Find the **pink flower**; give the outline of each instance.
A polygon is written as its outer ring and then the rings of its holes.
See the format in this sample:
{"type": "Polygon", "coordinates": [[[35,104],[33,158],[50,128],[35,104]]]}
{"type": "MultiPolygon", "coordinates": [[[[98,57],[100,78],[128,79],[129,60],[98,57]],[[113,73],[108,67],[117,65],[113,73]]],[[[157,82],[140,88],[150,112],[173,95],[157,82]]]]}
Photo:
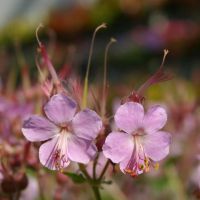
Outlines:
{"type": "Polygon", "coordinates": [[[151,166],[156,168],[155,162],[159,161],[168,155],[169,151],[169,146],[171,138],[169,133],[163,131],[159,131],[165,124],[167,120],[167,115],[165,109],[159,106],[154,106],[149,109],[145,115],[143,105],[133,102],[127,102],[119,107],[114,117],[116,125],[120,130],[120,131],[111,132],[106,139],[105,143],[103,147],[103,152],[106,157],[112,160],[112,162],[120,164],[120,168],[122,172],[130,174],[131,176],[135,176],[148,171],[151,166]]]}
{"type": "Polygon", "coordinates": [[[33,142],[40,141],[47,141],[42,144],[39,150],[39,159],[42,164],[50,169],[55,170],[59,170],[68,166],[71,161],[87,164],[95,155],[97,150],[95,145],[94,145],[93,141],[97,136],[102,126],[102,122],[99,116],[93,111],[89,109],[85,109],[75,114],[77,109],[77,105],[75,101],[63,94],[57,94],[51,97],[51,98],[44,107],[44,111],[47,117],[47,118],[42,117],[34,115],[24,122],[23,126],[22,131],[24,135],[28,140],[33,142]]]}

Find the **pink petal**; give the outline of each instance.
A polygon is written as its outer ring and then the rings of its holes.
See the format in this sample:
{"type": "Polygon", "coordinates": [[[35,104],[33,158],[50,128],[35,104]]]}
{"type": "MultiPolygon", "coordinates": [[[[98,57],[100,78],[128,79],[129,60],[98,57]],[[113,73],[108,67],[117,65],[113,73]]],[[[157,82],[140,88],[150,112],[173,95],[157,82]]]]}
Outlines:
{"type": "Polygon", "coordinates": [[[89,109],[84,109],[86,110],[81,111],[75,115],[75,116],[72,121],[72,124],[74,132],[77,136],[88,140],[92,140],[92,139],[96,138],[102,127],[102,123],[101,119],[97,114],[97,113],[89,109]]]}
{"type": "Polygon", "coordinates": [[[121,171],[125,174],[125,171],[124,171],[129,163],[131,158],[131,155],[127,156],[125,157],[127,158],[125,158],[120,162],[119,167],[121,171]]]}
{"type": "Polygon", "coordinates": [[[150,108],[147,112],[144,117],[143,125],[145,129],[145,130],[147,133],[151,133],[160,130],[158,129],[162,129],[166,123],[167,119],[167,115],[165,109],[160,106],[154,106],[150,108]]]}
{"type": "Polygon", "coordinates": [[[144,149],[144,151],[147,155],[149,157],[153,160],[155,161],[159,161],[166,157],[169,153],[169,146],[171,142],[171,136],[169,133],[161,131],[157,132],[156,133],[143,136],[143,141],[142,141],[144,149]]]}
{"type": "Polygon", "coordinates": [[[106,157],[112,160],[112,162],[117,163],[121,162],[124,159],[133,152],[134,145],[132,136],[126,133],[118,132],[111,132],[107,137],[103,146],[103,152],[105,156],[106,157]]]}
{"type": "Polygon", "coordinates": [[[139,143],[135,143],[135,145],[133,151],[128,154],[130,155],[127,155],[125,159],[121,161],[119,166],[121,171],[124,173],[126,173],[125,170],[127,169],[132,171],[136,174],[134,175],[138,175],[144,172],[143,171],[143,170],[139,168],[139,165],[144,165],[144,152],[142,148],[140,147],[139,143]]]}
{"type": "Polygon", "coordinates": [[[56,124],[62,124],[71,121],[76,111],[77,107],[77,105],[75,101],[63,94],[57,94],[51,97],[51,98],[44,107],[44,109],[45,113],[50,120],[56,124]]]}
{"type": "MultiPolygon", "coordinates": [[[[125,170],[130,161],[131,158],[130,157],[126,157],[121,163],[120,161],[120,166],[119,164],[120,170],[124,173],[126,173],[125,170]]],[[[143,173],[143,170],[140,170],[138,167],[138,169],[134,169],[135,166],[136,167],[135,165],[132,170],[134,171],[135,170],[135,172],[136,174],[134,175],[139,175],[143,173]]],[[[142,161],[141,164],[143,164],[142,161]]]]}
{"type": "Polygon", "coordinates": [[[90,141],[79,138],[75,136],[70,136],[69,138],[68,136],[67,152],[70,159],[71,160],[80,163],[87,164],[95,155],[97,151],[97,149],[95,145],[90,141]]]}
{"type": "Polygon", "coordinates": [[[142,105],[138,103],[132,102],[128,102],[120,106],[115,115],[115,120],[117,127],[124,131],[128,133],[131,133],[142,126],[142,122],[144,115],[144,110],[142,105]]]}
{"type": "Polygon", "coordinates": [[[66,143],[62,146],[60,145],[61,139],[59,136],[57,136],[52,139],[46,142],[40,146],[39,153],[39,159],[42,164],[43,165],[52,170],[59,170],[65,168],[69,165],[70,162],[67,156],[66,152],[66,148],[67,144],[66,141],[62,141],[66,143]]]}
{"type": "Polygon", "coordinates": [[[43,141],[47,140],[51,138],[57,134],[59,130],[57,126],[52,123],[48,120],[43,117],[38,116],[34,115],[31,116],[31,117],[24,121],[23,125],[22,130],[23,135],[30,141],[34,142],[39,141],[43,141]]]}

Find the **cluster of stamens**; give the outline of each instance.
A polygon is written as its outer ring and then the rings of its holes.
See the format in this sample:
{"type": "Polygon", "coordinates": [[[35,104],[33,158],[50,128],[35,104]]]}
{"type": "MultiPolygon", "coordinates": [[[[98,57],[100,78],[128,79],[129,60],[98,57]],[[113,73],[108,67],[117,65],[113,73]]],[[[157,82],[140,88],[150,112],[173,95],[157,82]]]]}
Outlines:
{"type": "Polygon", "coordinates": [[[63,171],[62,170],[69,161],[66,157],[65,155],[66,153],[66,146],[64,145],[67,145],[66,142],[67,135],[65,134],[69,134],[69,130],[71,130],[71,127],[67,124],[64,124],[60,125],[60,130],[59,132],[61,135],[58,140],[55,146],[50,154],[49,159],[48,159],[46,164],[51,168],[53,168],[54,165],[55,167],[55,169],[59,171],[63,171]]]}
{"type": "Polygon", "coordinates": [[[134,149],[132,153],[131,157],[125,169],[124,170],[125,173],[133,177],[138,176],[140,173],[145,172],[149,172],[149,171],[151,167],[157,169],[158,169],[159,165],[158,163],[155,163],[147,156],[141,143],[140,140],[143,135],[145,135],[144,131],[141,129],[140,128],[138,132],[133,135],[134,149]]]}
{"type": "Polygon", "coordinates": [[[67,161],[64,154],[61,154],[61,150],[59,149],[58,148],[52,156],[52,160],[54,164],[55,162],[55,166],[56,170],[60,171],[61,170],[62,170],[67,162],[67,161]]]}

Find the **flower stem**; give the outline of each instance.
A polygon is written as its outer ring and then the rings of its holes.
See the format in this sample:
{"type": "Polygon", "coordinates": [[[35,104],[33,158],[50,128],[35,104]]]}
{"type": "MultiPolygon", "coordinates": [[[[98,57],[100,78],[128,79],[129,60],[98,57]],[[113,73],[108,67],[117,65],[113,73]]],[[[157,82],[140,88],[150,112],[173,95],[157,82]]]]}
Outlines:
{"type": "Polygon", "coordinates": [[[99,155],[98,153],[94,161],[93,166],[93,179],[96,180],[96,168],[99,156],[99,155]]]}
{"type": "Polygon", "coordinates": [[[93,191],[94,195],[96,200],[101,200],[101,196],[100,194],[98,181],[95,181],[97,180],[91,178],[86,170],[84,165],[83,164],[79,164],[79,168],[83,174],[84,174],[86,179],[87,179],[90,186],[93,191]]]}
{"type": "Polygon", "coordinates": [[[88,88],[88,81],[90,68],[92,55],[93,51],[94,44],[96,33],[102,28],[106,28],[106,24],[104,23],[102,24],[96,28],[93,34],[91,43],[90,47],[89,54],[88,62],[86,72],[84,83],[83,95],[82,104],[82,108],[85,108],[87,106],[87,102],[88,88]]]}
{"type": "Polygon", "coordinates": [[[91,180],[92,180],[90,176],[86,170],[84,165],[83,164],[79,164],[79,168],[80,170],[85,176],[88,181],[91,182],[91,180]]]}
{"type": "Polygon", "coordinates": [[[110,163],[110,161],[108,159],[100,175],[98,180],[99,180],[100,182],[103,177],[110,163]]]}
{"type": "Polygon", "coordinates": [[[116,42],[116,39],[112,38],[111,38],[108,44],[106,45],[104,59],[104,67],[103,82],[102,100],[101,115],[104,119],[106,112],[106,106],[107,90],[107,63],[108,51],[110,47],[112,44],[112,43],[116,42]]]}
{"type": "Polygon", "coordinates": [[[101,200],[102,199],[100,194],[99,187],[97,186],[92,186],[92,189],[96,200],[101,200]]]}

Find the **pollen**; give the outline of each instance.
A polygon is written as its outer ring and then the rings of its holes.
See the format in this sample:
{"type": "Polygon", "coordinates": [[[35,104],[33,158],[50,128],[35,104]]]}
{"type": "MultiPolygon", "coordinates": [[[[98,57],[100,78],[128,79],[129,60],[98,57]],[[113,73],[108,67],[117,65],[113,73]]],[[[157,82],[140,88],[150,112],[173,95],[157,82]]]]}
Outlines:
{"type": "Polygon", "coordinates": [[[133,170],[128,169],[124,169],[124,172],[132,177],[136,177],[138,174],[133,170]]]}
{"type": "Polygon", "coordinates": [[[154,165],[154,169],[157,170],[159,169],[159,163],[155,163],[154,165]]]}

